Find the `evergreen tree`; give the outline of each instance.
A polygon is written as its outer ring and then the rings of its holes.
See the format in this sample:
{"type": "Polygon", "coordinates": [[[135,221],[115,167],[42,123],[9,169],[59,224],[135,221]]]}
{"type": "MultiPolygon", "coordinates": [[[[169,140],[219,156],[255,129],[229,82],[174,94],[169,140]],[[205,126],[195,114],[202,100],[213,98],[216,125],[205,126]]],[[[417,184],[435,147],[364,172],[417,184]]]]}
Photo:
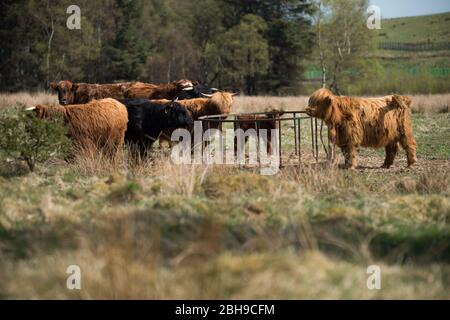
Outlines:
{"type": "Polygon", "coordinates": [[[262,35],[266,31],[267,26],[263,19],[258,16],[249,14],[243,17],[240,24],[230,29],[220,37],[215,45],[209,47],[207,51],[207,55],[213,62],[216,58],[220,62],[221,80],[227,79],[235,88],[244,89],[248,95],[254,95],[258,93],[257,88],[257,82],[261,76],[266,75],[269,64],[268,44],[262,35]]]}
{"type": "Polygon", "coordinates": [[[116,23],[118,27],[113,43],[107,50],[111,55],[112,73],[108,80],[112,81],[116,79],[130,80],[134,80],[138,79],[142,72],[143,67],[146,60],[147,52],[147,47],[144,35],[141,34],[142,26],[142,3],[137,0],[116,0],[117,6],[121,13],[120,17],[116,23]]]}
{"type": "Polygon", "coordinates": [[[244,2],[236,0],[223,0],[226,5],[233,8],[225,21],[225,24],[233,24],[240,20],[243,15],[250,14],[258,15],[264,19],[268,26],[265,36],[269,45],[269,51],[270,67],[263,85],[266,91],[279,94],[284,93],[295,93],[298,89],[300,80],[304,70],[302,62],[311,52],[313,37],[309,15],[313,12],[313,7],[308,0],[259,0],[244,2]]]}

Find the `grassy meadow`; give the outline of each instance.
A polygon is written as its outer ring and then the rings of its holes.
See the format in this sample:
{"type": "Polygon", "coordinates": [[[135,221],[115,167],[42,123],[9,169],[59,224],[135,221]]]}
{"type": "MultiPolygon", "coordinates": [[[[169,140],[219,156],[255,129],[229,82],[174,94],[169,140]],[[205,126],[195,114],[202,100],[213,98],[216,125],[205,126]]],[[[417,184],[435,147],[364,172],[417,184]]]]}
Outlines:
{"type": "MultiPolygon", "coordinates": [[[[368,31],[373,32],[375,44],[382,46],[370,53],[377,63],[371,63],[371,68],[365,73],[371,77],[363,80],[356,79],[346,87],[344,91],[359,95],[367,93],[378,95],[395,92],[410,93],[437,94],[450,92],[450,51],[448,47],[450,40],[450,12],[446,13],[389,19],[381,19],[381,29],[368,31]],[[415,50],[408,48],[405,44],[416,46],[415,50]]],[[[320,84],[321,70],[318,55],[313,55],[308,59],[306,77],[313,83],[305,83],[303,92],[310,92],[320,84]]]]}
{"type": "MultiPolygon", "coordinates": [[[[412,92],[422,92],[429,93],[448,92],[449,88],[450,51],[448,50],[417,51],[379,50],[376,55],[385,71],[381,80],[386,83],[390,82],[392,87],[391,90],[403,92],[407,91],[412,92]]],[[[381,29],[377,31],[377,42],[391,42],[421,44],[431,44],[450,43],[450,12],[445,13],[412,17],[406,17],[382,20],[381,29]]],[[[382,83],[376,84],[375,91],[383,92],[386,89],[382,83]]]]}
{"type": "Polygon", "coordinates": [[[380,39],[387,41],[393,41],[414,43],[421,42],[435,42],[448,41],[450,38],[450,12],[445,13],[420,16],[385,19],[382,22],[382,29],[378,31],[380,39]]]}
{"type": "MultiPolygon", "coordinates": [[[[407,170],[404,152],[400,152],[393,168],[389,170],[379,169],[383,161],[382,150],[361,150],[358,170],[348,172],[326,164],[323,160],[283,168],[275,176],[262,176],[257,169],[226,166],[179,166],[171,163],[167,150],[156,147],[154,158],[139,164],[127,162],[127,153],[114,163],[95,155],[79,155],[76,162],[70,164],[56,158],[38,166],[31,174],[24,164],[4,161],[0,165],[0,298],[69,299],[280,299],[446,299],[450,298],[450,115],[448,111],[450,95],[414,96],[414,128],[419,147],[417,167],[407,170]],[[67,267],[75,264],[81,267],[82,290],[66,289],[67,267]],[[369,265],[381,266],[381,290],[369,290],[366,284],[369,265]]],[[[232,112],[253,112],[273,109],[303,110],[307,97],[238,97],[232,112]]],[[[29,105],[57,101],[55,96],[23,93],[12,95],[0,94],[0,110],[17,105],[29,105]]]]}

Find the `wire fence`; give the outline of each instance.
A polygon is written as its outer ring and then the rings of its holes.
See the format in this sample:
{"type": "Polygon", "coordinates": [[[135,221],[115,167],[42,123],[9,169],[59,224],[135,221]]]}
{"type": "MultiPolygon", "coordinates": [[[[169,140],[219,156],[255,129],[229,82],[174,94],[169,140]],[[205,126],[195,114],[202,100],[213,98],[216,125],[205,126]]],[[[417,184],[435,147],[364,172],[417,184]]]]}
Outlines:
{"type": "Polygon", "coordinates": [[[415,43],[393,42],[380,42],[378,45],[379,49],[385,50],[408,51],[416,52],[423,51],[433,51],[446,50],[450,50],[450,42],[432,42],[434,43],[429,42],[415,43]]]}
{"type": "MultiPolygon", "coordinates": [[[[429,75],[433,77],[446,77],[450,76],[450,67],[416,67],[398,66],[393,72],[398,73],[404,75],[416,76],[423,75],[429,75]]],[[[304,78],[307,80],[321,80],[322,74],[322,70],[309,70],[304,73],[304,78]]],[[[393,70],[388,70],[391,72],[393,70]]]]}

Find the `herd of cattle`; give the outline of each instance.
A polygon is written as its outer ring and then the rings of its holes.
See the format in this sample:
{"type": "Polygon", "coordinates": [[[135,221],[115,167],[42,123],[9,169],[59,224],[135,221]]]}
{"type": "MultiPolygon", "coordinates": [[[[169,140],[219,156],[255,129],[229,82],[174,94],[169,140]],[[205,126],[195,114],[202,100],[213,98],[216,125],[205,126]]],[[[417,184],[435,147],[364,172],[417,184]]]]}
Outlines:
{"type": "MultiPolygon", "coordinates": [[[[181,80],[166,84],[155,84],[136,82],[105,84],[74,83],[65,80],[57,83],[52,83],[50,87],[57,92],[60,105],[38,105],[27,110],[35,110],[39,118],[50,119],[55,113],[62,114],[69,128],[69,134],[75,143],[84,148],[95,148],[114,157],[125,143],[135,145],[139,156],[145,156],[154,142],[168,140],[173,130],[180,128],[192,129],[194,121],[205,115],[229,115],[235,93],[224,92],[189,80],[181,80]]],[[[411,98],[404,96],[392,95],[376,98],[364,98],[335,96],[328,89],[322,88],[313,93],[309,100],[306,112],[309,116],[322,119],[328,127],[330,140],[341,148],[344,155],[346,168],[356,168],[356,152],[359,147],[385,148],[386,155],[383,167],[388,168],[392,165],[400,145],[406,151],[408,166],[412,166],[416,161],[416,142],[413,136],[411,120],[411,98]]],[[[242,115],[238,118],[242,129],[248,129],[254,126],[277,129],[277,121],[262,121],[255,125],[254,117],[242,115]]]]}
{"type": "Polygon", "coordinates": [[[202,85],[195,81],[181,80],[166,84],[155,84],[136,82],[109,84],[98,84],[74,83],[64,80],[57,83],[51,83],[50,88],[57,92],[60,105],[38,105],[27,110],[35,110],[39,118],[46,119],[50,118],[56,113],[62,114],[69,127],[69,135],[77,145],[83,148],[94,148],[112,157],[120,150],[125,142],[135,146],[141,157],[147,155],[150,148],[156,140],[170,140],[171,132],[178,128],[192,128],[193,121],[204,115],[223,114],[229,114],[235,93],[222,92],[217,89],[202,85]]]}

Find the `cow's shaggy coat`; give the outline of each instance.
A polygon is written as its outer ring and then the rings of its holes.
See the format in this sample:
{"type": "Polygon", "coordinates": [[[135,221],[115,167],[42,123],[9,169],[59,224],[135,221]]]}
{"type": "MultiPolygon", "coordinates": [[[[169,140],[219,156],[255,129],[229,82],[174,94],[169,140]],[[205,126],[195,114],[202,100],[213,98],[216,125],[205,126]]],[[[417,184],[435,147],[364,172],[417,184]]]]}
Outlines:
{"type": "Polygon", "coordinates": [[[61,105],[78,104],[82,104],[87,103],[93,100],[97,100],[106,98],[123,99],[125,90],[127,90],[133,84],[132,82],[112,84],[99,84],[77,83],[73,83],[67,80],[63,80],[57,83],[51,83],[49,87],[58,93],[58,100],[61,105]]]}
{"type": "MultiPolygon", "coordinates": [[[[231,107],[233,103],[233,96],[236,94],[224,92],[217,92],[212,94],[210,98],[201,98],[185,100],[181,100],[176,103],[178,103],[185,108],[186,108],[194,120],[198,120],[200,117],[210,115],[226,115],[230,113],[231,107]]],[[[163,130],[164,131],[160,138],[160,144],[166,141],[170,143],[170,137],[174,129],[163,130]]],[[[209,127],[203,129],[215,129],[220,128],[220,122],[210,122],[209,127]]],[[[155,103],[168,103],[168,100],[154,100],[155,103]]]]}
{"type": "Polygon", "coordinates": [[[345,157],[345,168],[356,168],[356,151],[358,147],[385,148],[386,155],[383,167],[389,168],[393,163],[400,144],[407,154],[408,167],[413,165],[416,161],[416,152],[417,146],[413,134],[411,119],[411,98],[404,96],[393,95],[377,98],[364,98],[340,96],[335,96],[327,89],[319,89],[310,97],[308,106],[306,110],[309,115],[324,120],[329,128],[330,139],[340,147],[345,157]]]}
{"type": "Polygon", "coordinates": [[[192,82],[188,80],[181,80],[166,84],[155,84],[138,82],[133,84],[126,89],[124,93],[125,98],[133,98],[156,99],[167,99],[171,100],[174,99],[184,91],[190,91],[194,89],[194,86],[192,82]]]}
{"type": "Polygon", "coordinates": [[[127,128],[128,116],[127,110],[123,104],[116,100],[108,98],[109,99],[94,100],[86,104],[68,105],[69,106],[38,105],[34,108],[39,118],[44,119],[52,118],[52,114],[58,113],[62,114],[68,127],[69,136],[74,142],[76,147],[86,150],[97,150],[104,153],[108,156],[113,157],[122,149],[124,142],[125,132],[127,128]]]}
{"type": "Polygon", "coordinates": [[[164,104],[158,103],[154,103],[146,99],[126,99],[122,101],[127,108],[129,117],[128,128],[125,135],[126,142],[135,146],[141,157],[145,156],[148,150],[158,138],[163,130],[169,128],[190,128],[193,124],[192,118],[185,108],[175,102],[169,102],[164,104]]]}

